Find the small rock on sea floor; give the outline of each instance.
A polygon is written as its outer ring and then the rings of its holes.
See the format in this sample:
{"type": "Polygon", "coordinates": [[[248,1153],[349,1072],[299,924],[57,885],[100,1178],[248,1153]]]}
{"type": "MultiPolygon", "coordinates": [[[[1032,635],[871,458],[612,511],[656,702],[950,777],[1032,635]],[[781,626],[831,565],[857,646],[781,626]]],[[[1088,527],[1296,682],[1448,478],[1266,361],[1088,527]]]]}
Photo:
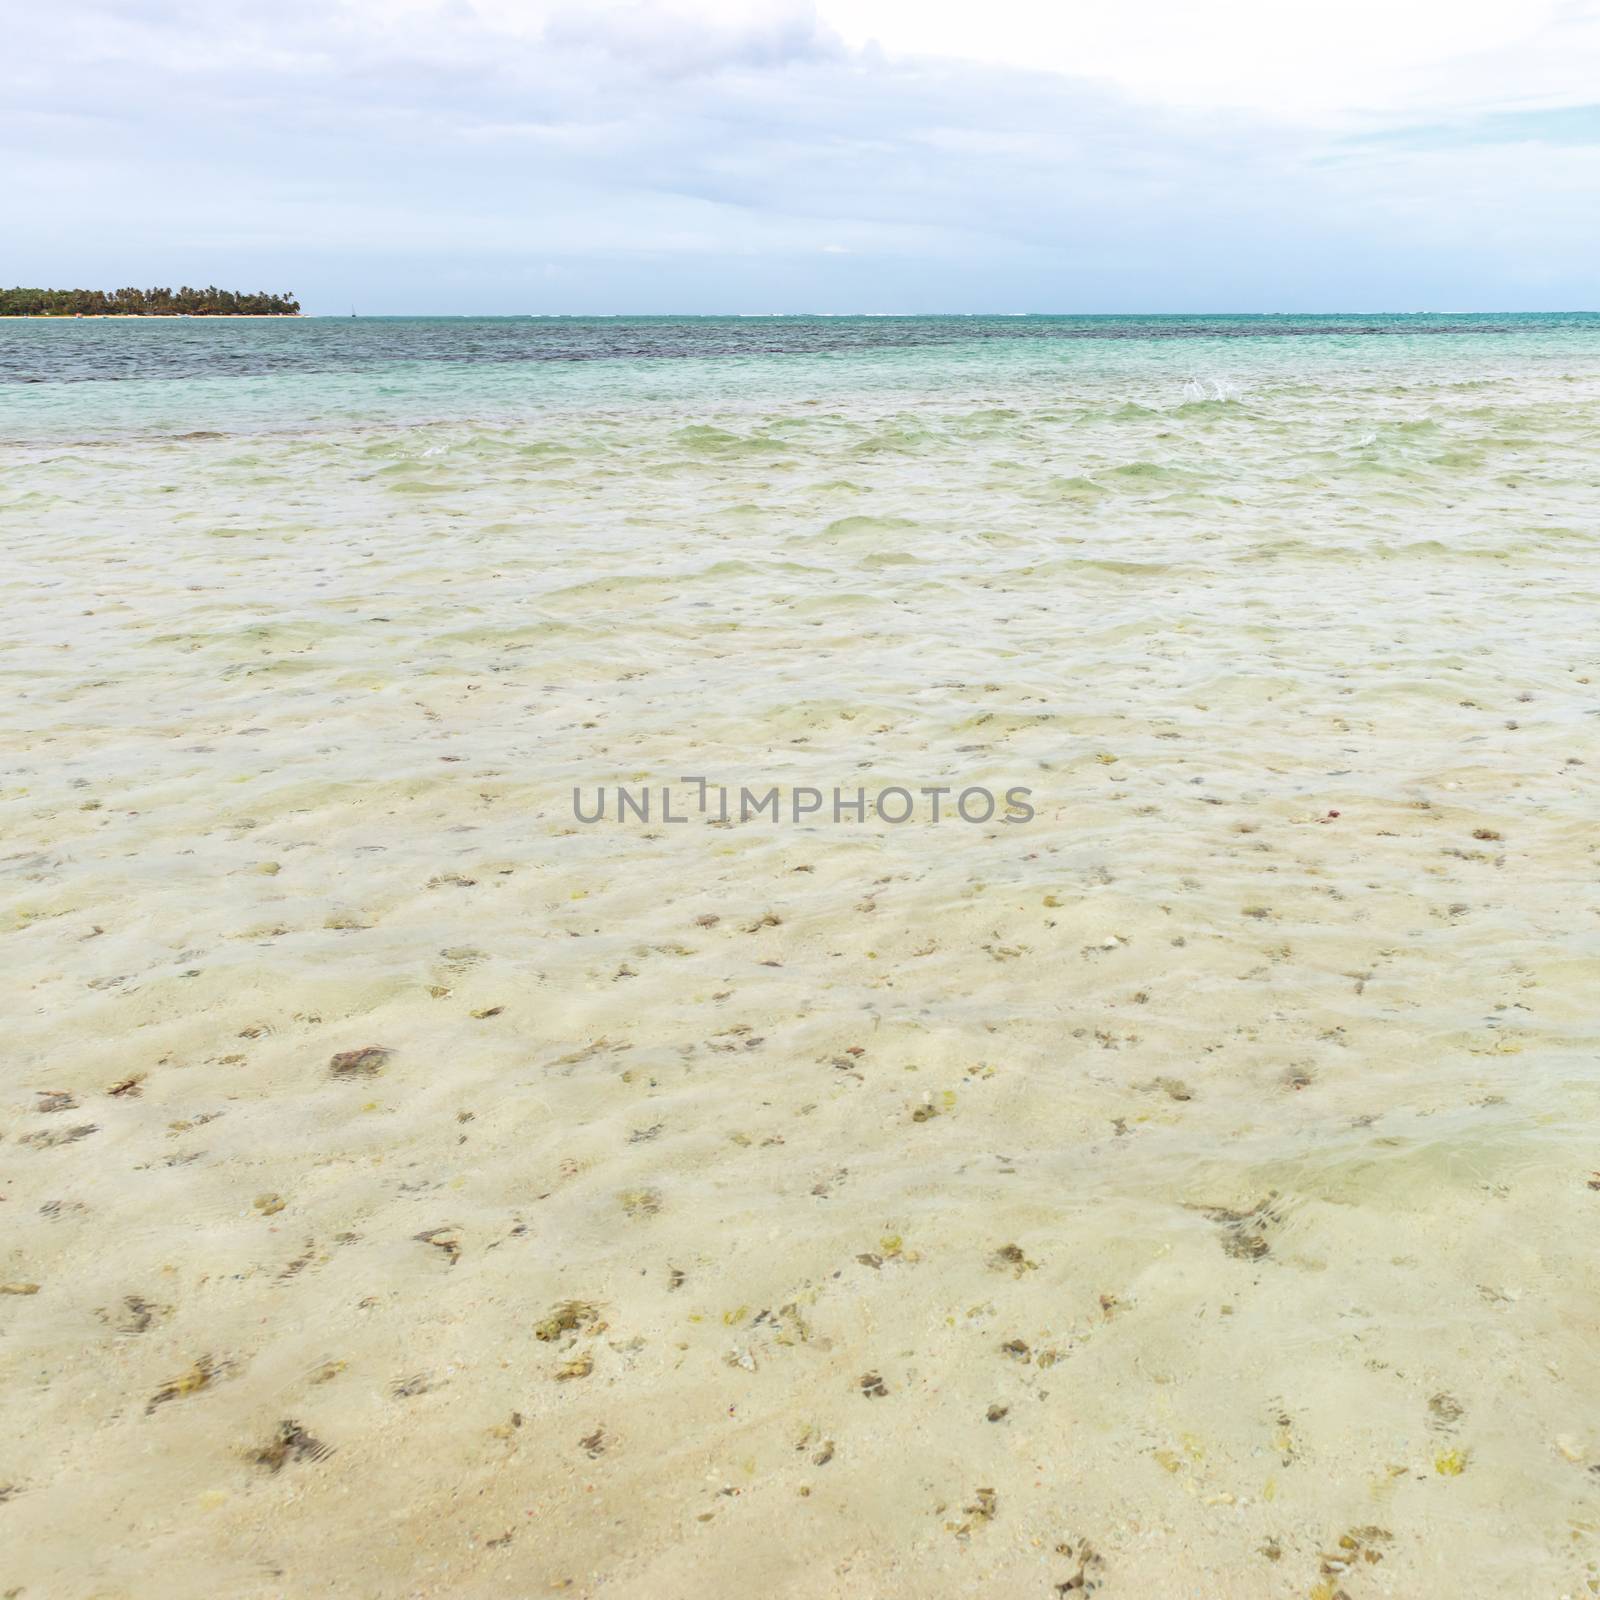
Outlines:
{"type": "Polygon", "coordinates": [[[374,1076],[379,1072],[393,1053],[389,1048],[380,1046],[367,1046],[333,1055],[329,1064],[331,1073],[337,1077],[374,1076]]]}

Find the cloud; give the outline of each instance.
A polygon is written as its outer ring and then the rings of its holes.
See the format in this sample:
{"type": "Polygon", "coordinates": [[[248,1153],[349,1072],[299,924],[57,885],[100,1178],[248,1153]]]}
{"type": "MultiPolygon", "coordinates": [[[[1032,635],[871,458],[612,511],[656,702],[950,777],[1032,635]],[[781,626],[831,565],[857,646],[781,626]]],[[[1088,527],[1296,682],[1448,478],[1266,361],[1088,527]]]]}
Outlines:
{"type": "Polygon", "coordinates": [[[1600,73],[1600,0],[1278,0],[1125,0],[1119,5],[996,0],[821,0],[823,17],[852,45],[873,41],[895,56],[938,55],[1099,79],[1142,101],[1191,107],[1248,109],[1319,122],[1483,104],[1587,100],[1600,73]]]}
{"type": "Polygon", "coordinates": [[[657,76],[689,78],[730,70],[757,71],[778,69],[797,63],[841,58],[845,52],[842,41],[822,24],[813,6],[783,4],[709,12],[684,6],[649,4],[637,0],[633,3],[569,7],[553,11],[540,29],[540,42],[551,51],[599,49],[616,63],[657,76]]]}
{"type": "MultiPolygon", "coordinates": [[[[1292,309],[1595,303],[1600,220],[1580,196],[1600,178],[1600,143],[1580,112],[1518,122],[1463,68],[1461,105],[1423,119],[1432,91],[1395,109],[1292,112],[1159,95],[1162,69],[1119,82],[1120,35],[1100,29],[1080,53],[1099,73],[1065,71],[1042,39],[1039,65],[939,53],[938,6],[928,28],[874,43],[842,12],[789,0],[528,4],[505,0],[285,0],[271,9],[183,0],[69,2],[22,18],[4,74],[11,271],[39,281],[217,280],[294,286],[313,308],[387,310],[1292,309]]],[[[994,55],[1024,55],[997,0],[994,55]]],[[[1535,83],[1538,51],[1523,37],[1519,85],[1535,83]]],[[[1426,67],[1416,31],[1404,32],[1407,71],[1426,67]]],[[[1570,7],[1552,25],[1583,38],[1586,21],[1570,7]]]]}

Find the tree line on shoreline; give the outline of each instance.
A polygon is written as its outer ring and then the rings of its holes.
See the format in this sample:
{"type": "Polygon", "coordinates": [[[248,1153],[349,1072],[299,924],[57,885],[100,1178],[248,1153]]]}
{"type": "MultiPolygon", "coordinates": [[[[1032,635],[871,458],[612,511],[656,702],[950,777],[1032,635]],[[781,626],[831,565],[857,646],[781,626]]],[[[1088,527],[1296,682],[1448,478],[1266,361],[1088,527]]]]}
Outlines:
{"type": "Polygon", "coordinates": [[[212,286],[202,289],[186,286],[179,288],[125,288],[113,290],[22,288],[0,289],[0,316],[191,315],[297,315],[300,305],[292,294],[254,293],[225,290],[212,286]]]}

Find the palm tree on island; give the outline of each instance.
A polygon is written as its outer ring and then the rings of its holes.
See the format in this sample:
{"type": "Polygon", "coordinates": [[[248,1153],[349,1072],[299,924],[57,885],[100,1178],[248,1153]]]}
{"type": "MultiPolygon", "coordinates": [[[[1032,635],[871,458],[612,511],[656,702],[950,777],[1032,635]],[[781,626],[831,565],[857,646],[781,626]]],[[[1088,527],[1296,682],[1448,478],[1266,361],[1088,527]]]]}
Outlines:
{"type": "Polygon", "coordinates": [[[213,285],[206,288],[126,288],[111,290],[24,288],[0,289],[0,316],[20,317],[171,316],[299,316],[300,304],[292,293],[242,292],[221,289],[213,285]]]}

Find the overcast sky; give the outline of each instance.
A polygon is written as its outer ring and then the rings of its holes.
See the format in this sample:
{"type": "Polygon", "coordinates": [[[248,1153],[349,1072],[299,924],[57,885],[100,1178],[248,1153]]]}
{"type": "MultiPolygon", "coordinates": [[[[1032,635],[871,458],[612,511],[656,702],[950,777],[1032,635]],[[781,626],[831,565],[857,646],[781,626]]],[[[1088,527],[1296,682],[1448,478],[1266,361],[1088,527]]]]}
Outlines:
{"type": "Polygon", "coordinates": [[[311,312],[1062,311],[1600,309],[1600,0],[981,0],[585,0],[250,0],[59,0],[7,8],[0,119],[4,211],[0,279],[27,285],[209,284],[296,291],[311,312]]]}

